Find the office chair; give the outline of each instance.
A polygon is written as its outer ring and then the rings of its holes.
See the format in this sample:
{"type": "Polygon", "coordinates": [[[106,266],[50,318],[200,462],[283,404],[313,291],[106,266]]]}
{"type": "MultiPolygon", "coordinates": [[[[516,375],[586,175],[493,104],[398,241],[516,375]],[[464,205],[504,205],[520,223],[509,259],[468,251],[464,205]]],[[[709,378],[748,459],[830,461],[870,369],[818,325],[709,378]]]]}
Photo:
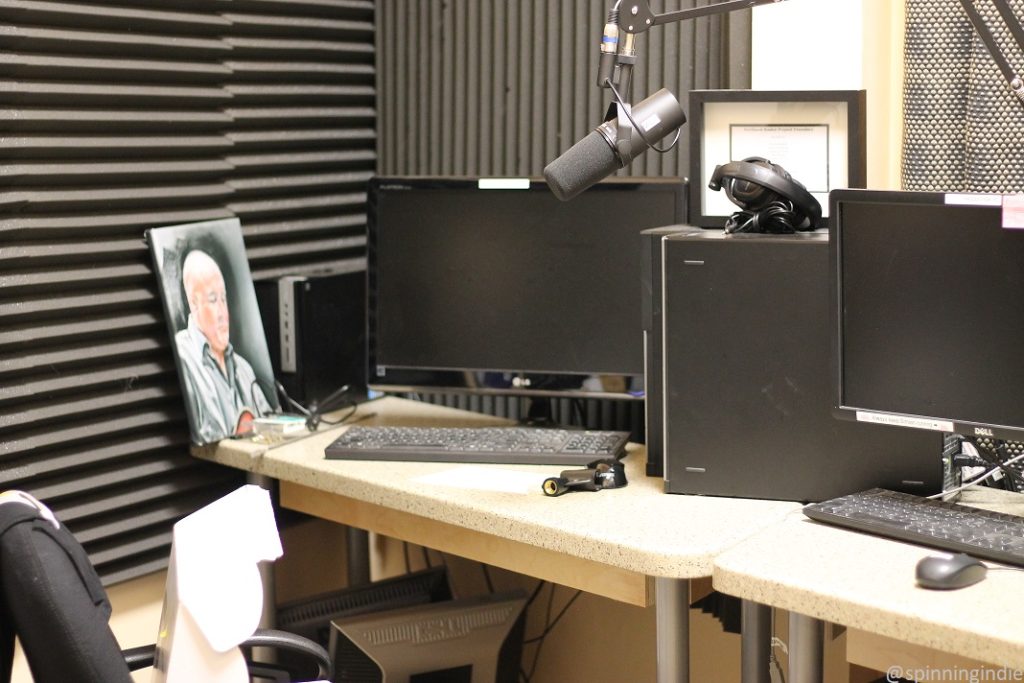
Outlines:
{"type": "MultiPolygon", "coordinates": [[[[155,645],[121,651],[108,624],[111,608],[107,595],[83,547],[46,507],[27,494],[12,491],[0,494],[0,683],[10,682],[15,636],[19,637],[35,683],[75,682],[80,683],[132,683],[131,671],[154,665],[155,645]]],[[[284,682],[332,679],[331,659],[320,645],[306,638],[279,631],[259,631],[242,645],[251,678],[284,682]],[[301,671],[290,671],[281,666],[250,661],[251,647],[271,647],[301,654],[301,671]]]]}

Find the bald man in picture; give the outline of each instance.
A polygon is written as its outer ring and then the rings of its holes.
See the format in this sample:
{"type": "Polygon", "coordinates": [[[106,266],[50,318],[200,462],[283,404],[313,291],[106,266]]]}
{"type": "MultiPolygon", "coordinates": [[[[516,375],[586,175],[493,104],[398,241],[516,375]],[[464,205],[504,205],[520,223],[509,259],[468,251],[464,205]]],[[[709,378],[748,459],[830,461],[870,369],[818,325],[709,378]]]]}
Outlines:
{"type": "Polygon", "coordinates": [[[233,349],[229,337],[230,324],[225,282],[217,262],[204,251],[192,250],[185,258],[182,268],[182,281],[189,308],[188,326],[175,335],[175,342],[184,373],[185,397],[193,423],[193,439],[201,443],[208,443],[247,430],[246,418],[271,414],[272,408],[257,380],[253,367],[233,349]]]}

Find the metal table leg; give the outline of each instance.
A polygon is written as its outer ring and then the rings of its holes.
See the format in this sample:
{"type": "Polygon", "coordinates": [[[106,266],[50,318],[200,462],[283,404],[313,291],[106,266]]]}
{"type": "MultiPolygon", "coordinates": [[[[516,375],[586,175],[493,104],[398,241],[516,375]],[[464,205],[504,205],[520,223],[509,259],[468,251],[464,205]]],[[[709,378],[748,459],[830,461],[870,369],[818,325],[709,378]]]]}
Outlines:
{"type": "Polygon", "coordinates": [[[689,582],[685,579],[655,578],[657,662],[657,683],[689,683],[689,582]]]}
{"type": "Polygon", "coordinates": [[[789,626],[789,683],[821,683],[823,675],[823,643],[824,625],[822,621],[811,617],[791,612],[789,626]]]}
{"type": "Polygon", "coordinates": [[[347,527],[347,569],[348,587],[366,584],[370,582],[369,532],[355,527],[347,527]]]}
{"type": "Polygon", "coordinates": [[[772,611],[770,607],[744,599],[741,604],[741,683],[771,683],[770,677],[771,626],[772,611]]]}

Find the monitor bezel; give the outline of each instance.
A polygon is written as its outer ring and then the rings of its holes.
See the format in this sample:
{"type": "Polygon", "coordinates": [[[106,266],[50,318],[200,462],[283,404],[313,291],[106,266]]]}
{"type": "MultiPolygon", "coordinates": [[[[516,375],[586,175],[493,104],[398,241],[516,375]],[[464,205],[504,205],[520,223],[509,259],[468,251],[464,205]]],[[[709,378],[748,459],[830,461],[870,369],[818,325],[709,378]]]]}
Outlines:
{"type": "Polygon", "coordinates": [[[842,218],[842,203],[892,203],[904,205],[925,205],[936,206],[955,205],[996,211],[1001,210],[1001,195],[904,191],[843,189],[830,192],[829,232],[830,268],[830,316],[833,400],[832,411],[837,418],[862,422],[898,426],[959,434],[965,436],[1016,441],[1024,441],[1024,426],[1019,427],[963,419],[953,416],[922,415],[887,411],[846,404],[844,388],[843,321],[842,313],[844,309],[843,290],[842,232],[845,228],[842,218]]]}
{"type": "MultiPolygon", "coordinates": [[[[590,375],[575,373],[559,373],[518,368],[431,367],[409,367],[392,365],[388,368],[451,374],[482,372],[500,372],[512,375],[516,385],[507,387],[473,386],[468,380],[466,386],[459,386],[452,382],[425,383],[380,381],[375,361],[374,294],[371,279],[374,275],[374,250],[377,209],[379,193],[390,185],[401,185],[417,189],[478,190],[481,183],[528,183],[528,192],[551,192],[545,180],[538,177],[499,179],[468,176],[375,176],[369,180],[367,199],[367,244],[366,331],[367,385],[370,390],[385,393],[410,393],[472,395],[488,397],[523,397],[644,401],[644,392],[634,387],[643,387],[645,374],[595,373],[611,379],[611,383],[626,386],[625,390],[574,388],[543,389],[530,386],[531,376],[541,375],[550,382],[575,382],[590,375]]],[[[597,183],[586,192],[610,191],[623,186],[634,188],[638,191],[669,190],[675,194],[675,216],[677,225],[685,223],[688,188],[686,179],[679,177],[613,177],[597,183]]],[[[637,257],[639,262],[641,249],[641,230],[637,230],[637,257]]],[[[648,362],[644,348],[644,366],[648,362]]]]}

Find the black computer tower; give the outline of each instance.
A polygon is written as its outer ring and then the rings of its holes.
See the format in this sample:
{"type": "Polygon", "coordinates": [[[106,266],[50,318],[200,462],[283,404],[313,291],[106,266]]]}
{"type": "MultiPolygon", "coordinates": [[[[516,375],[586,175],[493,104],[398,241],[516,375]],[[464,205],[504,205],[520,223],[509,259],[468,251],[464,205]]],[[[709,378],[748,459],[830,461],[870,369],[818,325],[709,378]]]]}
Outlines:
{"type": "Polygon", "coordinates": [[[924,494],[941,490],[943,434],[839,420],[832,415],[831,398],[828,234],[823,231],[790,235],[727,235],[718,230],[682,232],[660,238],[661,280],[651,285],[663,297],[654,334],[661,337],[661,354],[648,368],[661,388],[650,421],[651,430],[660,429],[666,492],[805,501],[818,501],[877,486],[924,494]]]}
{"type": "Polygon", "coordinates": [[[662,293],[663,242],[668,236],[701,232],[700,228],[684,225],[678,225],[649,229],[642,232],[641,272],[642,286],[642,317],[644,345],[645,391],[644,420],[645,445],[647,454],[646,471],[647,476],[663,477],[664,473],[663,413],[664,409],[661,363],[662,355],[662,293]]]}
{"type": "Polygon", "coordinates": [[[351,385],[355,396],[365,396],[366,376],[366,308],[365,269],[351,272],[309,276],[288,276],[255,283],[258,302],[270,353],[275,378],[282,383],[291,398],[304,405],[324,399],[343,385],[351,385]]]}

